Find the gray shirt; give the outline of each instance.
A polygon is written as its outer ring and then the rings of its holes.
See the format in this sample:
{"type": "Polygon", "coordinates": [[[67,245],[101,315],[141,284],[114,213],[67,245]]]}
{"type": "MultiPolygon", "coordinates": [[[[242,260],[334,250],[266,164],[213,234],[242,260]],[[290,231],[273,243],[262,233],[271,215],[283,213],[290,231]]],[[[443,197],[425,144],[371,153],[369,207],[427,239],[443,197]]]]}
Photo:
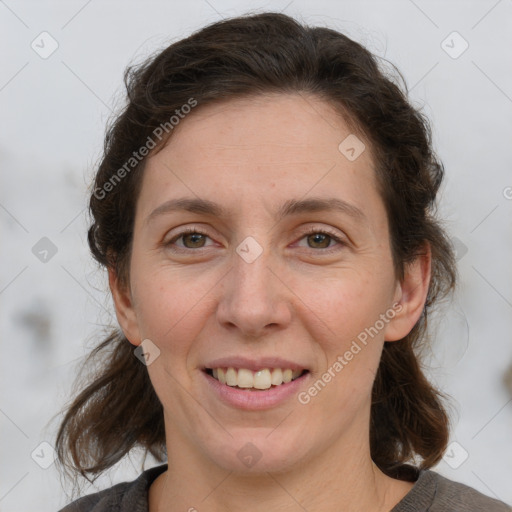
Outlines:
{"type": "MultiPolygon", "coordinates": [[[[390,512],[511,512],[512,508],[500,501],[490,498],[467,486],[448,479],[431,470],[421,470],[413,488],[409,492],[390,512]]],[[[168,468],[165,464],[145,471],[134,481],[118,484],[108,489],[83,497],[63,508],[60,512],[148,512],[148,491],[153,481],[168,468]]]]}

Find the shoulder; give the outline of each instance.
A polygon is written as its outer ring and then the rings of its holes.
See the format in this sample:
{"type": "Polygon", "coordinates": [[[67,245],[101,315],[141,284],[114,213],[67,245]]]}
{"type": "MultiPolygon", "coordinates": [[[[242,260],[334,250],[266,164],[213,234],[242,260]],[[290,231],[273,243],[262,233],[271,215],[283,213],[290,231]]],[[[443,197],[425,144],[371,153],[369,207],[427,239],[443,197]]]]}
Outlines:
{"type": "Polygon", "coordinates": [[[58,512],[129,512],[127,511],[147,512],[148,508],[148,492],[152,482],[163,472],[167,469],[167,465],[161,465],[145,471],[135,480],[131,482],[123,482],[96,493],[85,496],[71,503],[58,512]]]}
{"type": "Polygon", "coordinates": [[[511,512],[512,508],[504,503],[493,498],[487,496],[464,484],[453,481],[431,470],[422,470],[413,488],[391,512],[421,512],[425,511],[434,512],[443,512],[447,511],[454,512],[511,512]]]}
{"type": "Polygon", "coordinates": [[[449,510],[456,510],[457,505],[462,510],[469,512],[470,511],[481,512],[479,511],[492,512],[512,512],[511,507],[496,499],[487,496],[466,485],[451,480],[442,476],[437,473],[432,472],[437,484],[437,491],[432,512],[437,512],[437,510],[443,510],[448,507],[449,510]],[[436,506],[438,502],[441,507],[436,506]]]}

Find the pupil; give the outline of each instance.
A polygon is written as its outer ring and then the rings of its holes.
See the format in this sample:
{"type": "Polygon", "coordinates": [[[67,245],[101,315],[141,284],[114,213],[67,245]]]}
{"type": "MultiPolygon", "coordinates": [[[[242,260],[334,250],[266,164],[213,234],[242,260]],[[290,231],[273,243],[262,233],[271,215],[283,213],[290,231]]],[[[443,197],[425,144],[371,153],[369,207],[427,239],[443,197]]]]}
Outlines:
{"type": "Polygon", "coordinates": [[[325,245],[325,242],[322,246],[323,248],[327,247],[329,244],[329,236],[324,234],[318,233],[317,234],[311,235],[310,238],[313,239],[313,243],[315,244],[318,243],[322,244],[322,240],[323,242],[327,241],[327,245],[325,245]],[[319,239],[320,237],[320,241],[319,239]]]}
{"type": "Polygon", "coordinates": [[[185,239],[187,238],[192,239],[191,242],[195,247],[199,241],[199,243],[202,241],[203,235],[199,233],[192,233],[194,234],[190,234],[186,235],[185,239]]]}

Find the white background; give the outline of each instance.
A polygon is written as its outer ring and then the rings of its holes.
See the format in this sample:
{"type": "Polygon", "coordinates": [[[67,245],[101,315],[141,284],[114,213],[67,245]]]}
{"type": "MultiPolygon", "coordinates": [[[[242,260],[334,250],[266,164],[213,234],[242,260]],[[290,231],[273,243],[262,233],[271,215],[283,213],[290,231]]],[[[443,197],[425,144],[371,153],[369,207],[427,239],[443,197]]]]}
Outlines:
{"type": "MultiPolygon", "coordinates": [[[[0,2],[0,30],[3,48],[0,65],[1,148],[0,219],[2,258],[0,268],[1,332],[0,385],[0,511],[56,511],[68,501],[69,485],[63,489],[54,465],[44,470],[30,457],[35,448],[40,461],[51,455],[51,447],[39,443],[53,444],[58,417],[52,421],[69,396],[79,360],[97,340],[102,326],[111,322],[105,279],[92,262],[85,243],[87,189],[100,153],[106,120],[123,98],[122,76],[125,66],[213,21],[253,10],[283,11],[308,23],[335,27],[397,65],[406,78],[414,101],[433,121],[436,150],[446,166],[447,175],[440,210],[459,250],[460,289],[452,307],[445,307],[429,360],[431,377],[452,399],[453,445],[450,466],[443,460],[435,470],[512,504],[512,386],[505,376],[512,366],[511,214],[512,210],[512,119],[512,4],[511,0],[453,1],[303,1],[239,2],[218,0],[179,2],[23,1],[7,0],[0,2]],[[40,57],[30,46],[43,30],[49,32],[60,46],[47,60],[40,57]],[[31,251],[41,237],[49,237],[58,252],[44,264],[31,251]],[[456,59],[449,56],[462,48],[466,40],[470,47],[456,59]]],[[[141,466],[126,463],[98,483],[99,487],[138,476],[141,466]]]]}

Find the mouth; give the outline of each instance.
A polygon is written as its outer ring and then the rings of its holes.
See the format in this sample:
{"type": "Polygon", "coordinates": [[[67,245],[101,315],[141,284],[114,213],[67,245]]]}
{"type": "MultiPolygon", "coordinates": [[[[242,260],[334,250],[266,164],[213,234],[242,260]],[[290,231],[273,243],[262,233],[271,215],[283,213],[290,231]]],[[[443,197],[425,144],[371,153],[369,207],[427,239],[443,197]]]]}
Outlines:
{"type": "Polygon", "coordinates": [[[203,370],[206,374],[220,382],[220,383],[233,388],[243,390],[248,392],[252,391],[254,392],[267,390],[280,387],[302,377],[310,371],[306,369],[274,368],[263,368],[256,371],[245,368],[223,367],[217,367],[215,368],[204,368],[203,370]]]}

